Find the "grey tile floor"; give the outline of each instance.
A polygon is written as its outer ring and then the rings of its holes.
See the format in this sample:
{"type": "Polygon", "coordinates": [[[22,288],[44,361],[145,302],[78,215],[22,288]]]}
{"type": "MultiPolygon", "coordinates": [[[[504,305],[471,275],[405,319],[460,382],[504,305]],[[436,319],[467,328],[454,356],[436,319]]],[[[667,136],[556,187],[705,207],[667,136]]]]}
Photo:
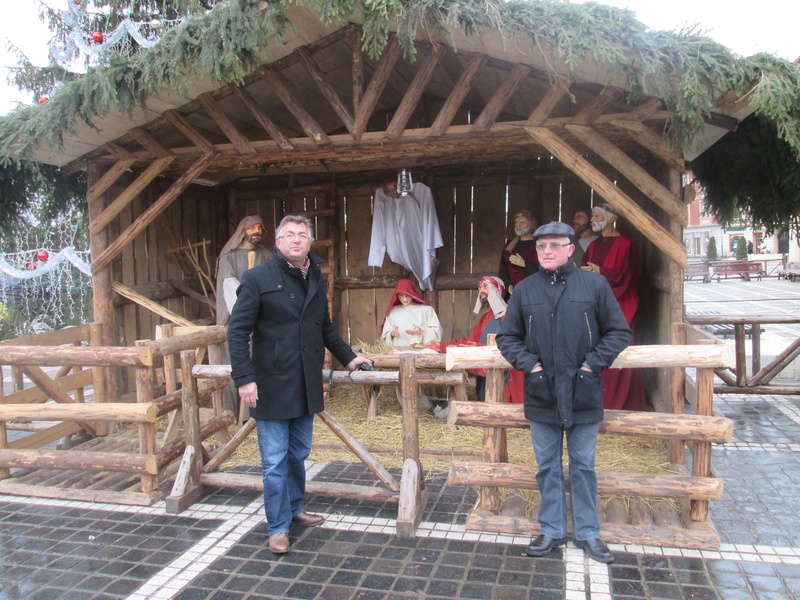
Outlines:
{"type": "MultiPolygon", "coordinates": [[[[396,508],[373,502],[309,497],[308,510],[325,512],[329,519],[322,528],[291,530],[293,552],[279,557],[269,553],[260,497],[254,492],[216,490],[180,516],[165,515],[163,503],[144,508],[0,496],[0,600],[24,599],[61,600],[198,600],[295,598],[320,600],[452,598],[566,600],[657,599],[696,600],[794,600],[800,596],[800,398],[789,396],[717,396],[715,402],[736,423],[733,443],[713,448],[712,463],[727,484],[724,500],[711,504],[711,515],[724,542],[717,552],[614,545],[615,562],[611,567],[593,562],[571,544],[540,560],[523,556],[526,538],[465,532],[463,522],[476,497],[472,489],[447,486],[445,473],[430,473],[425,481],[431,497],[416,539],[402,540],[392,535],[396,508]]],[[[765,292],[758,282],[698,284],[687,290],[687,302],[713,291],[721,302],[748,293],[756,300],[781,291],[795,303],[784,308],[800,312],[800,285],[776,287],[773,280],[765,292]]],[[[367,485],[373,480],[364,467],[345,463],[312,466],[308,474],[315,479],[367,485]]]]}

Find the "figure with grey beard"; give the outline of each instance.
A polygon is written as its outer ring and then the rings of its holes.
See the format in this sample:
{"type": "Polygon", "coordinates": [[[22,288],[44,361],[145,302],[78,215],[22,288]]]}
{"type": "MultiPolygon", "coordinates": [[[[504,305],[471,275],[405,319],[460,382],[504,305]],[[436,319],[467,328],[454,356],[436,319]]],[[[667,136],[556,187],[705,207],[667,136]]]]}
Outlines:
{"type": "Polygon", "coordinates": [[[513,291],[513,286],[538,270],[538,259],[534,241],[531,234],[538,224],[530,210],[521,210],[514,215],[514,227],[515,237],[507,242],[502,252],[499,270],[499,276],[502,281],[507,293],[504,297],[507,299],[513,291]]]}

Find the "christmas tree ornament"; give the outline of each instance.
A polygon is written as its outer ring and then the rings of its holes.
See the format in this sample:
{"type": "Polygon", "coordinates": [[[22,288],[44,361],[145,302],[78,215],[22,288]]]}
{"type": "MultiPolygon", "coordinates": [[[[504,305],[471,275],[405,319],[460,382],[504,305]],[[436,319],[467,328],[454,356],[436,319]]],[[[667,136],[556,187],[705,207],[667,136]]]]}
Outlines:
{"type": "Polygon", "coordinates": [[[43,104],[47,102],[49,99],[48,97],[44,96],[38,98],[38,102],[39,104],[43,104]]]}
{"type": "Polygon", "coordinates": [[[97,43],[101,43],[104,41],[104,37],[102,33],[98,31],[94,31],[91,36],[93,41],[97,43]]]}
{"type": "Polygon", "coordinates": [[[49,253],[45,250],[44,249],[40,249],[36,254],[36,258],[38,261],[45,262],[47,261],[49,257],[49,253]]]}

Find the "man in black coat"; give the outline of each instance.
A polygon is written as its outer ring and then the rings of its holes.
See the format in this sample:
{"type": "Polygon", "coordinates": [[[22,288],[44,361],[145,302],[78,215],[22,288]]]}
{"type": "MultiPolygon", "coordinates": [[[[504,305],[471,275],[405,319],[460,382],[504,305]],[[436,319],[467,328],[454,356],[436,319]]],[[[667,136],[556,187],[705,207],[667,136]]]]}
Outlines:
{"type": "Polygon", "coordinates": [[[600,528],[596,510],[597,485],[595,469],[595,458],[599,424],[603,417],[603,395],[601,374],[629,344],[632,334],[606,279],[594,273],[577,268],[571,260],[573,228],[564,223],[552,222],[537,229],[534,235],[539,262],[539,271],[520,282],[514,290],[496,341],[500,351],[513,367],[526,373],[524,411],[530,425],[533,446],[539,468],[537,481],[541,496],[539,520],[541,534],[533,539],[527,549],[529,556],[543,556],[567,541],[567,506],[562,464],[563,435],[567,437],[574,543],[596,560],[606,563],[613,562],[613,556],[600,538],[600,528]]]}
{"type": "Polygon", "coordinates": [[[357,356],[337,333],[328,313],[326,292],[319,265],[323,260],[310,252],[313,236],[310,221],[304,217],[289,215],[282,220],[276,231],[276,249],[270,260],[244,273],[228,326],[228,343],[231,357],[232,377],[242,399],[250,408],[251,417],[255,418],[262,463],[265,509],[268,525],[269,549],[278,555],[289,551],[289,527],[292,522],[304,526],[319,525],[325,517],[306,513],[301,506],[305,491],[305,461],[311,449],[314,414],[324,410],[322,371],[325,347],[350,371],[369,361],[365,357],[357,356]]]}

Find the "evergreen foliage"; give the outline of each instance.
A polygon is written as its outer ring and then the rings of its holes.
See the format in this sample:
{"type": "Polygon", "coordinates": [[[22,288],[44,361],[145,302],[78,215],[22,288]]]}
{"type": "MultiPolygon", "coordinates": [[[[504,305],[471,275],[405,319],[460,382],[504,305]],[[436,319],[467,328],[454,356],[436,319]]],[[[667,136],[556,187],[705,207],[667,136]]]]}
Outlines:
{"type": "Polygon", "coordinates": [[[747,241],[744,236],[740,236],[737,240],[736,251],[736,256],[737,260],[748,260],[748,254],[747,241]]]}
{"type": "Polygon", "coordinates": [[[737,131],[728,133],[691,163],[691,171],[704,188],[709,209],[723,226],[729,226],[739,220],[743,220],[758,228],[764,227],[770,236],[779,228],[793,228],[796,232],[800,231],[800,166],[788,143],[780,139],[775,123],[762,116],[753,115],[742,121],[737,131]]]}
{"type": "MultiPolygon", "coordinates": [[[[0,165],[17,165],[29,158],[36,147],[61,145],[65,134],[75,131],[76,126],[115,109],[129,114],[136,107],[147,107],[147,96],[165,88],[186,91],[188,81],[208,76],[218,83],[238,82],[257,65],[267,44],[278,44],[293,33],[288,13],[292,3],[318,11],[323,22],[333,24],[355,21],[363,23],[363,49],[375,58],[381,54],[391,32],[396,32],[407,55],[413,59],[416,37],[432,30],[455,36],[456,30],[477,36],[490,31],[500,31],[509,43],[523,48],[529,40],[533,52],[544,51],[552,63],[563,62],[571,71],[585,61],[609,64],[609,77],[627,76],[633,103],[646,94],[662,97],[671,115],[666,130],[674,145],[685,148],[707,119],[720,92],[731,91],[748,96],[788,149],[787,161],[800,157],[800,65],[767,55],[742,58],[693,30],[674,32],[652,31],[635,19],[634,12],[594,3],[570,4],[553,0],[274,0],[259,2],[255,0],[105,0],[112,13],[122,14],[122,7],[173,7],[176,13],[189,14],[183,24],[166,32],[155,47],[130,55],[112,54],[77,80],[65,82],[46,104],[17,110],[0,121],[0,165]]],[[[41,90],[59,74],[45,71],[25,75],[32,80],[41,79],[32,89],[41,90]]],[[[558,85],[563,74],[550,73],[553,84],[558,85]]]]}
{"type": "Polygon", "coordinates": [[[706,254],[706,259],[709,261],[714,261],[719,258],[715,236],[711,236],[707,245],[706,254]]]}

